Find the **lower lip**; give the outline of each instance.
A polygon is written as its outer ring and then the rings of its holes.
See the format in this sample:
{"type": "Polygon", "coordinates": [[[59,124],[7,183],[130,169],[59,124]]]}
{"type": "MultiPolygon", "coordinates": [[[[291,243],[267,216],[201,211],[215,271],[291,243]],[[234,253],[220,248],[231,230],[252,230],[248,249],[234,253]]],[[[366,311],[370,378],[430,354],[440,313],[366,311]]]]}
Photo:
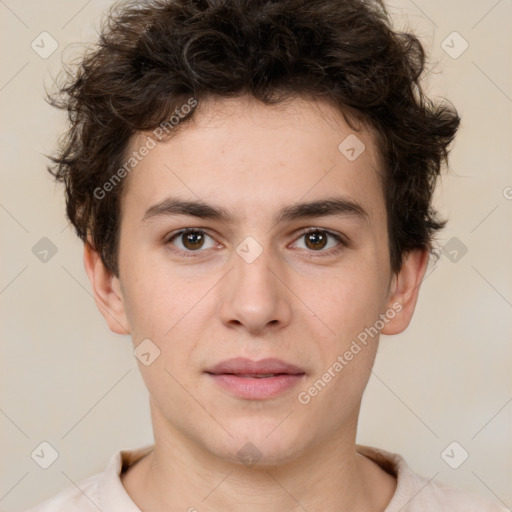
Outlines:
{"type": "Polygon", "coordinates": [[[305,376],[305,374],[292,375],[288,374],[283,374],[270,377],[259,378],[247,377],[242,377],[231,374],[208,374],[220,387],[239,397],[254,400],[272,398],[296,386],[305,376]]]}

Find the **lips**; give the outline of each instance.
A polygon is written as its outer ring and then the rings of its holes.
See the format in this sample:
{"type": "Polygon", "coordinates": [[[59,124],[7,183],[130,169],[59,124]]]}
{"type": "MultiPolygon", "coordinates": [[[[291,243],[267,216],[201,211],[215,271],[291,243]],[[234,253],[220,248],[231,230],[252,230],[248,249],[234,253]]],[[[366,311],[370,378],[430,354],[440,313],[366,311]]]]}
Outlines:
{"type": "Polygon", "coordinates": [[[219,388],[233,396],[246,400],[262,400],[274,398],[290,390],[303,381],[306,375],[305,371],[297,366],[278,359],[269,358],[258,361],[254,361],[244,358],[235,358],[217,364],[205,372],[208,376],[219,388]]]}
{"type": "Polygon", "coordinates": [[[293,375],[302,375],[306,372],[299,367],[275,358],[269,358],[255,361],[245,358],[233,358],[220,363],[207,370],[206,373],[215,374],[227,374],[236,375],[241,377],[254,378],[267,378],[282,374],[293,375]]]}

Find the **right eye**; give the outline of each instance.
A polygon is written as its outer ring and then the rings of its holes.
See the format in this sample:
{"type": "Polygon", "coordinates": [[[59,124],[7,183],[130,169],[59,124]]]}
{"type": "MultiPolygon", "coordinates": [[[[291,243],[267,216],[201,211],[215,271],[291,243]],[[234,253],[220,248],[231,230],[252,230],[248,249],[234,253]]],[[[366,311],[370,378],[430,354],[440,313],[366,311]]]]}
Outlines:
{"type": "MultiPolygon", "coordinates": [[[[205,237],[207,237],[213,240],[211,236],[207,234],[204,230],[196,228],[186,228],[174,233],[170,235],[166,242],[172,252],[181,253],[181,255],[188,257],[196,257],[194,253],[205,252],[200,249],[204,249],[205,237]],[[176,239],[182,246],[177,249],[173,248],[176,247],[173,243],[176,239]]],[[[212,247],[216,244],[212,244],[214,245],[206,248],[207,249],[212,247]]]]}

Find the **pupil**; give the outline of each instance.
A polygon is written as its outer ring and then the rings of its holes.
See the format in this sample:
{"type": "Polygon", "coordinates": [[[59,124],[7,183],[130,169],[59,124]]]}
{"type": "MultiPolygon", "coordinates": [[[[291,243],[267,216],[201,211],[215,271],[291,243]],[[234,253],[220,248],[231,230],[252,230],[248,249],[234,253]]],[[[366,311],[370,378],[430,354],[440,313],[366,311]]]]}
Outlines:
{"type": "Polygon", "coordinates": [[[313,241],[313,247],[311,248],[322,248],[325,246],[326,238],[324,234],[322,233],[309,233],[307,237],[307,244],[308,244],[313,241]],[[324,243],[320,245],[317,245],[318,241],[322,241],[322,238],[324,243]]]}

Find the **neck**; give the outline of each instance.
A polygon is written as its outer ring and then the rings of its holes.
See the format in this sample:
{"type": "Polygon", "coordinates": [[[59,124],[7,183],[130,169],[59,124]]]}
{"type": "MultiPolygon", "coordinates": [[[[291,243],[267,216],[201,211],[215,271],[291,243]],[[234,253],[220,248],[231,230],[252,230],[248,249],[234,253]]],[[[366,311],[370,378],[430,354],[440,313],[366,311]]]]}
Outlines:
{"type": "Polygon", "coordinates": [[[332,512],[347,508],[353,512],[382,512],[391,499],[396,487],[396,480],[369,459],[357,453],[355,449],[355,436],[357,419],[336,438],[327,440],[313,447],[309,447],[292,460],[282,463],[259,463],[249,466],[219,458],[179,431],[172,429],[159,412],[152,409],[156,448],[124,474],[122,478],[123,484],[135,503],[143,510],[182,510],[204,512],[230,511],[264,512],[318,510],[332,512]]]}

